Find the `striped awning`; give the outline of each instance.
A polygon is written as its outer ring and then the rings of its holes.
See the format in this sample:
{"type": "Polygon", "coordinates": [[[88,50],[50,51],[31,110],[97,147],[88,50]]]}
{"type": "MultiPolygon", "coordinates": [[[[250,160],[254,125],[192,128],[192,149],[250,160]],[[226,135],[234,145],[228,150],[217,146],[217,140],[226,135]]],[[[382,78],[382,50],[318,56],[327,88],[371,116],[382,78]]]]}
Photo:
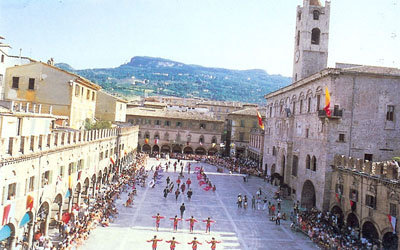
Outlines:
{"type": "Polygon", "coordinates": [[[0,241],[4,240],[5,239],[6,239],[11,236],[11,228],[7,225],[6,225],[0,229],[0,241]]]}

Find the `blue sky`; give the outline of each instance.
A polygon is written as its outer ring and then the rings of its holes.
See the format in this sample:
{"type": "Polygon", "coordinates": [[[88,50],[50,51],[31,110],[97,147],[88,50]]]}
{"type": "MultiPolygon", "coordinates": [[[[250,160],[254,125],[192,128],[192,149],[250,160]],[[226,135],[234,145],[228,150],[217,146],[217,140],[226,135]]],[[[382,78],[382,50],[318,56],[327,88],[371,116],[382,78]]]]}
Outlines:
{"type": "MultiPolygon", "coordinates": [[[[106,67],[116,67],[124,63],[134,56],[148,56],[161,57],[187,63],[235,69],[263,69],[270,73],[291,76],[292,68],[296,7],[302,4],[303,0],[116,0],[112,1],[100,0],[0,0],[0,33],[13,48],[12,53],[18,55],[20,47],[23,55],[44,61],[51,57],[57,62],[65,62],[78,69],[106,67]]],[[[344,62],[395,67],[400,68],[400,0],[331,0],[331,10],[329,56],[328,66],[334,66],[334,62],[344,62]]]]}

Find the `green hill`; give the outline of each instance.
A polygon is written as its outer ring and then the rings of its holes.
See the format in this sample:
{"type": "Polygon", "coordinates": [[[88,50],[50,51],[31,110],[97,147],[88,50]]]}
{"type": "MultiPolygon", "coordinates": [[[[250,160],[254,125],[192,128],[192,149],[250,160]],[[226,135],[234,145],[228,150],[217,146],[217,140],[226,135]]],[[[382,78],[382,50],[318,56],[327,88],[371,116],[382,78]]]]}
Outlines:
{"type": "Polygon", "coordinates": [[[219,68],[210,68],[197,65],[191,65],[160,58],[144,57],[133,57],[130,62],[115,68],[107,68],[76,70],[66,63],[55,64],[62,69],[76,73],[102,86],[106,91],[124,96],[128,98],[133,95],[164,95],[182,97],[198,97],[216,100],[237,101],[256,103],[265,103],[264,95],[287,85],[291,82],[290,78],[279,75],[270,75],[263,70],[256,69],[250,70],[234,70],[219,68]]]}

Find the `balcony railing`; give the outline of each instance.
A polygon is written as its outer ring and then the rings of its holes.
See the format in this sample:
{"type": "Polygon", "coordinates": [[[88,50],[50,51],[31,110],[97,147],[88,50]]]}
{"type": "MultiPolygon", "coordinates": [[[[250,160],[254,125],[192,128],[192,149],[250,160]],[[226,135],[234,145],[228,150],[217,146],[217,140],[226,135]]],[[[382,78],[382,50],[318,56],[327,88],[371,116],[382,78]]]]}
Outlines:
{"type": "Polygon", "coordinates": [[[332,116],[328,117],[325,110],[319,110],[318,112],[318,116],[321,118],[327,118],[338,119],[342,118],[343,114],[343,109],[331,109],[330,112],[331,110],[331,115],[332,116]]]}

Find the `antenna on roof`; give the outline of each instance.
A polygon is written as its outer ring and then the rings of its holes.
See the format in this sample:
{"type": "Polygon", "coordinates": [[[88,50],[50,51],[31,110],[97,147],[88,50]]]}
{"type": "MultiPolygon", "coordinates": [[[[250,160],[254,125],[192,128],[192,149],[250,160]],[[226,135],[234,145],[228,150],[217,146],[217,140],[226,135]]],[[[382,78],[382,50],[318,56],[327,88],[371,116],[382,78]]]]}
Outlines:
{"type": "Polygon", "coordinates": [[[20,59],[19,62],[20,60],[19,65],[22,65],[22,48],[20,48],[19,59],[20,59]]]}

